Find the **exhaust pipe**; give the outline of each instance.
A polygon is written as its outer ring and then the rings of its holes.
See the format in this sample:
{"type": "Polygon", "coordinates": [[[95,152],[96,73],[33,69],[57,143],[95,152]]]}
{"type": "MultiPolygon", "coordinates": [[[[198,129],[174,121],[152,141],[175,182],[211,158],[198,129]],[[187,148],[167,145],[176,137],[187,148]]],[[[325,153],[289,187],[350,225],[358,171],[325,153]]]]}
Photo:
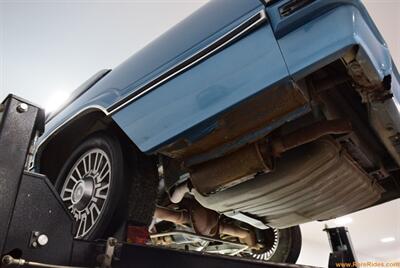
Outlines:
{"type": "Polygon", "coordinates": [[[171,196],[170,197],[170,201],[173,203],[177,204],[181,202],[185,195],[185,194],[190,192],[190,188],[187,181],[177,187],[176,188],[173,192],[171,196]]]}
{"type": "Polygon", "coordinates": [[[154,217],[155,218],[161,220],[167,221],[182,225],[182,224],[186,224],[190,223],[190,217],[187,211],[182,211],[184,210],[179,211],[157,206],[155,210],[154,217]]]}
{"type": "Polygon", "coordinates": [[[220,222],[218,213],[214,211],[207,209],[196,203],[192,203],[189,212],[182,210],[174,210],[157,206],[155,212],[154,217],[160,220],[172,222],[176,224],[191,224],[196,233],[205,236],[214,237],[220,235],[229,235],[237,238],[243,243],[251,247],[255,247],[257,245],[255,233],[253,231],[244,229],[231,224],[220,222]]]}
{"type": "Polygon", "coordinates": [[[308,126],[302,128],[293,132],[283,136],[275,139],[271,141],[272,155],[275,156],[279,156],[283,153],[289,150],[313,141],[317,140],[317,139],[327,135],[337,134],[346,134],[352,132],[352,126],[350,122],[351,121],[338,119],[336,120],[329,120],[317,122],[308,126]]]}
{"type": "Polygon", "coordinates": [[[256,247],[257,243],[256,240],[256,236],[254,232],[233,225],[225,224],[227,223],[224,223],[220,224],[219,229],[220,234],[222,234],[229,235],[234,237],[238,237],[241,242],[251,247],[256,247]]]}
{"type": "Polygon", "coordinates": [[[269,141],[265,140],[249,144],[227,155],[190,167],[190,179],[194,188],[204,196],[223,190],[253,178],[259,172],[267,173],[273,170],[273,159],[280,156],[283,153],[294,148],[316,140],[326,135],[339,134],[346,134],[352,131],[351,121],[338,119],[339,120],[329,120],[317,122],[280,137],[273,138],[269,141]]]}

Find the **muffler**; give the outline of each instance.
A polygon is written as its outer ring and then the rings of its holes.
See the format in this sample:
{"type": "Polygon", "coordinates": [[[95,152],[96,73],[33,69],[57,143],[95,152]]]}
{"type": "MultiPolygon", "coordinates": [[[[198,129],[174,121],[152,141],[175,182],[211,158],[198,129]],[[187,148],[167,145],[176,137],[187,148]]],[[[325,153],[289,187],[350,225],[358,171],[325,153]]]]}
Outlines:
{"type": "Polygon", "coordinates": [[[328,120],[316,122],[290,133],[280,136],[274,138],[266,139],[246,145],[238,150],[224,156],[190,167],[190,179],[192,184],[196,191],[205,196],[218,192],[244,182],[252,178],[259,173],[268,173],[274,169],[274,158],[279,157],[285,152],[302,145],[314,141],[323,136],[330,135],[346,134],[352,131],[351,123],[347,120],[337,120],[328,120]]]}
{"type": "Polygon", "coordinates": [[[236,151],[222,157],[199,164],[190,168],[190,179],[194,188],[203,195],[207,195],[228,188],[252,178],[256,174],[260,172],[269,172],[273,167],[273,163],[266,142],[257,142],[245,146],[236,151]]]}

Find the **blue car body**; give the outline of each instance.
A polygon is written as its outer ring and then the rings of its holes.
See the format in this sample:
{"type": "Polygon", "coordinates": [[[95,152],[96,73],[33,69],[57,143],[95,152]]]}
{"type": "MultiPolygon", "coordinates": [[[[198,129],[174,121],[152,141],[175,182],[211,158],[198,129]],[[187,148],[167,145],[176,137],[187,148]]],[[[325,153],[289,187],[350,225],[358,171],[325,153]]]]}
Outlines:
{"type": "MultiPolygon", "coordinates": [[[[282,16],[281,9],[291,0],[273,1],[247,0],[239,1],[220,0],[210,2],[104,76],[57,113],[51,115],[46,125],[46,131],[39,141],[39,150],[72,122],[88,112],[98,111],[113,119],[139,149],[148,154],[160,152],[173,157],[185,155],[188,147],[200,143],[191,154],[206,158],[212,158],[264,136],[282,125],[310,112],[310,104],[305,93],[297,89],[296,82],[326,65],[340,58],[352,47],[358,47],[360,58],[368,72],[371,81],[384,81],[385,77],[391,77],[391,91],[395,96],[381,104],[382,116],[392,123],[395,130],[400,131],[398,105],[400,94],[399,79],[386,44],[360,1],[342,0],[325,0],[305,1],[305,5],[286,16],[282,16]],[[260,113],[269,116],[257,99],[279,111],[268,119],[260,120],[254,124],[245,124],[242,129],[225,118],[234,112],[245,114],[252,109],[261,109],[260,113]],[[226,128],[219,138],[207,140],[209,135],[215,135],[222,128],[226,128]],[[268,103],[272,96],[276,96],[275,105],[268,103]],[[228,135],[229,129],[236,132],[228,135]],[[255,102],[246,106],[251,101],[255,102]]],[[[253,119],[244,117],[240,124],[253,119]]]]}

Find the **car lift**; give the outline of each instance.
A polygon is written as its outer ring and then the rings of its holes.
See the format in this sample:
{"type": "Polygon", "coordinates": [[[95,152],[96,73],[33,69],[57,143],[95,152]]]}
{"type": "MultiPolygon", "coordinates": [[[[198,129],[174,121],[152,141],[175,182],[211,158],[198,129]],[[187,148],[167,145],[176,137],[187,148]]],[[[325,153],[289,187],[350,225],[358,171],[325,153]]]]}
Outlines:
{"type": "MultiPolygon", "coordinates": [[[[112,237],[107,240],[90,241],[74,239],[73,235],[74,221],[64,206],[59,196],[48,179],[43,175],[27,171],[27,164],[32,156],[32,142],[43,133],[45,121],[44,111],[27,101],[10,94],[0,106],[0,252],[1,260],[0,267],[17,266],[51,267],[56,268],[99,267],[103,268],[114,267],[189,267],[193,268],[202,267],[228,267],[232,268],[253,267],[310,267],[298,265],[271,263],[234,257],[175,250],[158,247],[121,242],[112,237]]],[[[343,232],[334,233],[336,228],[327,229],[330,238],[333,251],[352,250],[349,239],[343,239],[343,232]]],[[[333,266],[337,255],[337,261],[343,261],[343,254],[335,253],[330,257],[333,266]]]]}
{"type": "Polygon", "coordinates": [[[326,231],[329,239],[332,252],[329,258],[329,268],[338,267],[337,264],[342,263],[351,264],[351,267],[357,267],[357,260],[353,248],[349,232],[346,227],[338,227],[334,228],[325,228],[324,231],[326,231]]]}

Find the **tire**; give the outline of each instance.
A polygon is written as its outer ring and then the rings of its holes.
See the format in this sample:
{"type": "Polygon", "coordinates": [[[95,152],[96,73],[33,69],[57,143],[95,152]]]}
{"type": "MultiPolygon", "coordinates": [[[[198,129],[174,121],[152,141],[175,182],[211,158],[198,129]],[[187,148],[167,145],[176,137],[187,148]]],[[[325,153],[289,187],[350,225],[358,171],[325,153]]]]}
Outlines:
{"type": "Polygon", "coordinates": [[[143,174],[156,167],[151,164],[143,165],[144,171],[140,167],[139,159],[143,158],[138,150],[132,154],[133,146],[129,146],[129,150],[124,151],[118,139],[113,135],[101,132],[90,136],[74,149],[72,153],[67,159],[60,172],[56,181],[55,186],[60,194],[62,200],[76,221],[75,237],[83,239],[96,239],[112,233],[121,226],[123,222],[128,220],[140,225],[149,225],[154,211],[157,185],[156,176],[153,169],[151,176],[147,176],[147,181],[143,179],[143,174]]]}
{"type": "Polygon", "coordinates": [[[283,229],[270,229],[261,232],[261,236],[264,232],[264,236],[268,236],[269,237],[264,237],[266,241],[271,241],[271,239],[275,234],[276,243],[267,242],[269,245],[267,250],[272,248],[272,245],[275,244],[274,252],[271,257],[267,252],[263,251],[254,252],[248,256],[254,258],[271,262],[288,263],[296,263],[299,256],[302,244],[302,238],[300,228],[299,226],[294,226],[289,228],[283,229]]]}
{"type": "Polygon", "coordinates": [[[275,253],[271,258],[270,261],[274,262],[295,263],[297,260],[300,254],[302,244],[302,240],[301,231],[299,226],[294,226],[289,228],[279,230],[279,240],[278,247],[275,253]]]}

